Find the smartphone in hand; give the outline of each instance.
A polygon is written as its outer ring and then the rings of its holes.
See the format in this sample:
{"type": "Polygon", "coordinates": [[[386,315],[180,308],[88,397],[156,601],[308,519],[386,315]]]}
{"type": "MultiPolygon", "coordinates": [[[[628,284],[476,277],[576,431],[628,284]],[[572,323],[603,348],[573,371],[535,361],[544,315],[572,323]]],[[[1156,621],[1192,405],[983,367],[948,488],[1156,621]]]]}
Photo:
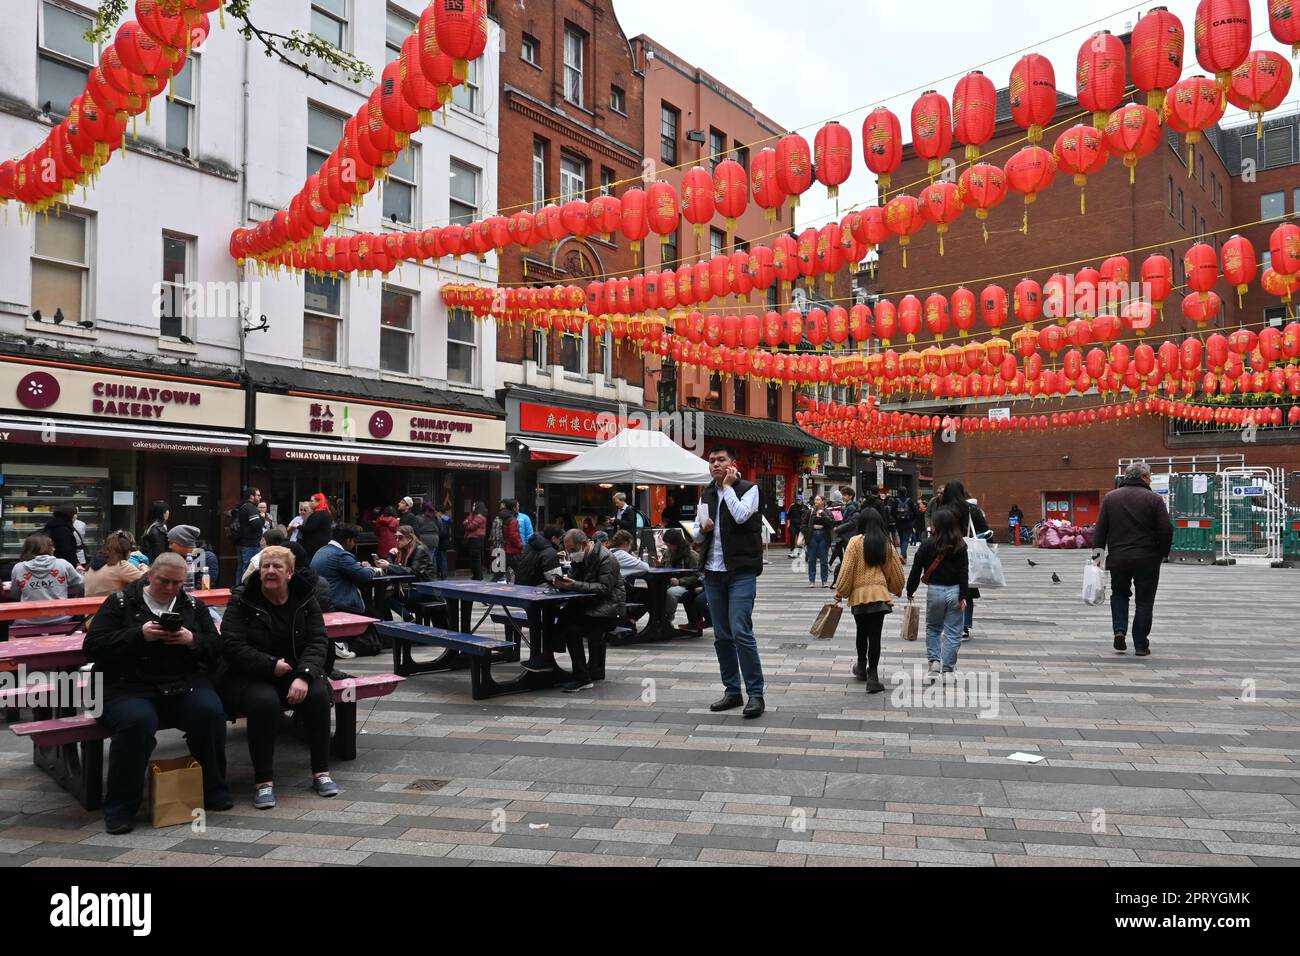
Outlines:
{"type": "Polygon", "coordinates": [[[183,623],[182,617],[179,613],[173,612],[165,612],[159,616],[158,623],[162,628],[170,633],[175,633],[182,629],[183,623]]]}

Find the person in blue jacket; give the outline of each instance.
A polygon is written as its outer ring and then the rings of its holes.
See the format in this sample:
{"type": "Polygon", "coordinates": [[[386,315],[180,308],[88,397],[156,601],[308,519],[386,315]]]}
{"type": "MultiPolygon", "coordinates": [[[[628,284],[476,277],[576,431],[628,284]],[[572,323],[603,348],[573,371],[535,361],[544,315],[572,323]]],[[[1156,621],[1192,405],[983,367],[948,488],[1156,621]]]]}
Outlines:
{"type": "MultiPolygon", "coordinates": [[[[334,526],[331,540],[314,555],[310,567],[328,585],[334,609],[363,615],[368,612],[359,586],[370,582],[388,566],[388,562],[380,559],[377,567],[358,561],[352,552],[356,545],[361,530],[354,525],[340,523],[334,526]]],[[[349,660],[356,656],[344,641],[335,643],[337,657],[349,660]]]]}

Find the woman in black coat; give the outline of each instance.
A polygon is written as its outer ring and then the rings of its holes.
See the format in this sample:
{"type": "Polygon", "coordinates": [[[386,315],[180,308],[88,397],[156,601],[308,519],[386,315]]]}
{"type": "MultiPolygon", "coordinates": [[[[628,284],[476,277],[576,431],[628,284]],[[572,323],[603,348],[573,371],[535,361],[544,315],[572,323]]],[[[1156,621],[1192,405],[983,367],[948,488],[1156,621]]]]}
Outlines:
{"type": "MultiPolygon", "coordinates": [[[[435,561],[427,546],[420,541],[413,526],[405,524],[397,529],[396,536],[397,546],[386,556],[390,563],[385,573],[391,575],[412,575],[418,583],[432,581],[437,578],[435,561]]],[[[426,599],[408,586],[403,586],[400,594],[392,594],[389,599],[389,608],[399,614],[408,622],[414,620],[414,608],[426,599]]]]}
{"type": "Polygon", "coordinates": [[[307,581],[294,576],[295,558],[287,548],[273,547],[261,551],[258,574],[235,592],[223,620],[221,640],[226,668],[221,691],[228,713],[246,715],[249,748],[255,775],[254,808],[267,810],[275,806],[273,779],[274,749],[280,714],[286,707],[293,709],[305,724],[310,747],[314,790],[322,797],[334,797],[339,791],[329,772],[331,689],[328,676],[329,642],[320,608],[307,581]]]}
{"type": "Polygon", "coordinates": [[[299,540],[305,550],[308,564],[319,550],[330,542],[334,521],[326,498],[323,493],[316,493],[311,499],[313,510],[305,520],[300,531],[299,540]]]}
{"type": "MultiPolygon", "coordinates": [[[[956,480],[947,482],[939,499],[940,506],[952,508],[958,514],[961,533],[965,536],[970,536],[972,526],[976,536],[987,534],[990,530],[986,516],[975,500],[969,496],[962,482],[956,480]]],[[[970,588],[965,610],[963,641],[971,640],[970,630],[973,625],[974,601],[982,596],[978,588],[970,588]]]]}
{"type": "Polygon", "coordinates": [[[158,500],[151,505],[149,518],[150,524],[140,540],[140,549],[152,563],[160,554],[169,551],[169,545],[167,540],[169,513],[169,506],[167,502],[158,500]]]}
{"type": "Polygon", "coordinates": [[[67,561],[73,568],[81,566],[78,560],[78,538],[73,523],[76,512],[71,506],[61,506],[53,510],[51,519],[42,531],[52,539],[54,546],[54,556],[67,561]]]}

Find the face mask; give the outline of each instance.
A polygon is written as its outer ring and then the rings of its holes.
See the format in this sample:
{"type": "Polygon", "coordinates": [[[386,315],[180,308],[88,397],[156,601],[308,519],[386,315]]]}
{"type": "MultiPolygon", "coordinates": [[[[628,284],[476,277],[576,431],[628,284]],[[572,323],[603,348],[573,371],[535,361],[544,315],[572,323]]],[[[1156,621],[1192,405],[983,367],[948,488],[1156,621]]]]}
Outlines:
{"type": "Polygon", "coordinates": [[[569,560],[573,563],[579,563],[583,561],[586,555],[586,551],[572,551],[568,553],[569,560]]]}

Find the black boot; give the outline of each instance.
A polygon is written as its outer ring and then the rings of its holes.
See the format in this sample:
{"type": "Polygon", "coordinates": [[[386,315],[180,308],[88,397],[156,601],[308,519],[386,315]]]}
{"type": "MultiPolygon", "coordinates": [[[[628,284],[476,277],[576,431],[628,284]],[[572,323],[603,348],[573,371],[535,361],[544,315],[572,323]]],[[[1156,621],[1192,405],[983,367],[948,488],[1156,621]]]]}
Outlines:
{"type": "Polygon", "coordinates": [[[883,683],[879,680],[877,669],[873,668],[867,671],[866,676],[866,693],[871,694],[882,693],[885,689],[883,683]]]}
{"type": "Polygon", "coordinates": [[[868,674],[866,666],[864,662],[859,662],[853,665],[852,672],[853,676],[859,681],[866,681],[868,678],[868,674]]]}

